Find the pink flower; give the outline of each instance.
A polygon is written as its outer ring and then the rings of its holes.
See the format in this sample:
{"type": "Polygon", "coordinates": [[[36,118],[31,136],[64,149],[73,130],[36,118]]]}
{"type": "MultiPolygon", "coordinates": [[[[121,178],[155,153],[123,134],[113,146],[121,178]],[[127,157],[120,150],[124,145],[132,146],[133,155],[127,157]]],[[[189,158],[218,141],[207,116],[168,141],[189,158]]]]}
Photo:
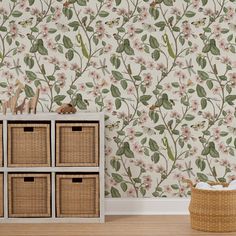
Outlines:
{"type": "Polygon", "coordinates": [[[99,39],[102,39],[105,35],[105,28],[103,23],[101,22],[97,24],[96,27],[96,32],[99,39]]]}
{"type": "Polygon", "coordinates": [[[12,38],[16,38],[18,35],[18,28],[16,24],[17,23],[12,22],[14,23],[10,23],[10,33],[12,37],[12,38]]]}
{"type": "Polygon", "coordinates": [[[198,110],[199,104],[197,100],[192,100],[191,103],[192,110],[195,112],[198,110]]]}
{"type": "MultiPolygon", "coordinates": [[[[221,153],[228,153],[228,151],[226,145],[222,142],[218,144],[219,149],[221,153]]],[[[221,164],[222,166],[224,162],[225,163],[223,160],[224,159],[220,160],[221,164]]]]}
{"type": "Polygon", "coordinates": [[[106,147],[105,150],[105,155],[107,156],[111,154],[112,152],[112,148],[110,147],[106,147]]]}
{"type": "Polygon", "coordinates": [[[130,197],[136,197],[136,193],[134,187],[133,189],[132,187],[128,189],[127,192],[127,196],[130,197]]]}
{"type": "Polygon", "coordinates": [[[171,115],[169,115],[173,118],[180,119],[181,116],[179,112],[175,111],[171,111],[171,115]]]}
{"type": "Polygon", "coordinates": [[[181,129],[182,133],[182,135],[184,139],[185,142],[189,140],[190,140],[191,136],[191,132],[189,127],[185,126],[184,125],[181,129]]]}
{"type": "Polygon", "coordinates": [[[128,25],[127,27],[127,31],[130,38],[133,38],[135,35],[135,30],[136,30],[134,26],[132,25],[128,25]]]}

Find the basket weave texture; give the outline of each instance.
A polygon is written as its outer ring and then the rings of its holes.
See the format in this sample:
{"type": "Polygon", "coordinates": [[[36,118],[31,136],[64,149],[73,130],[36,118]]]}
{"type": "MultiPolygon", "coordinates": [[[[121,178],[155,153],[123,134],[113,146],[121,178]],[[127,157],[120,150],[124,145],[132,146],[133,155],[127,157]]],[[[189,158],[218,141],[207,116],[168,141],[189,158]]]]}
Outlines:
{"type": "Polygon", "coordinates": [[[4,125],[0,124],[0,166],[3,166],[3,126],[4,125]]]}
{"type": "Polygon", "coordinates": [[[56,123],[56,166],[98,166],[99,156],[99,145],[98,136],[99,132],[98,123],[56,123]]]}
{"type": "Polygon", "coordinates": [[[8,177],[9,213],[9,217],[50,217],[51,215],[50,190],[51,192],[50,181],[50,174],[9,174],[8,177]]]}
{"type": "Polygon", "coordinates": [[[0,217],[3,217],[3,175],[4,174],[0,173],[0,217]]]}
{"type": "MultiPolygon", "coordinates": [[[[227,232],[236,231],[236,190],[210,190],[196,189],[192,184],[191,189],[191,200],[189,208],[191,219],[191,225],[193,229],[204,231],[213,232],[227,232]]],[[[229,186],[225,183],[213,183],[212,181],[211,185],[218,185],[220,184],[224,186],[229,186]]]]}
{"type": "Polygon", "coordinates": [[[25,166],[42,166],[40,167],[50,166],[50,124],[9,124],[8,127],[8,166],[12,167],[25,166]]]}
{"type": "Polygon", "coordinates": [[[98,175],[64,175],[58,174],[56,177],[56,205],[57,217],[99,217],[99,179],[98,175]]]}

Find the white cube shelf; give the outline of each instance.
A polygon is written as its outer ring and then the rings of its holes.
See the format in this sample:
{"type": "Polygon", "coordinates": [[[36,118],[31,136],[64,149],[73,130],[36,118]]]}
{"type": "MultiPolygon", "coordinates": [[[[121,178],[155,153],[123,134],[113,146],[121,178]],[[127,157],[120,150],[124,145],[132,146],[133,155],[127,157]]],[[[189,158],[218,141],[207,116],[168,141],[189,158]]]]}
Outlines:
{"type": "Polygon", "coordinates": [[[0,173],[3,173],[4,178],[3,182],[4,190],[4,217],[0,217],[0,223],[104,223],[104,113],[102,112],[95,113],[87,112],[79,112],[75,114],[69,114],[63,115],[55,113],[41,113],[33,114],[13,115],[9,114],[5,115],[0,115],[0,121],[3,125],[3,167],[0,166],[0,173]],[[8,167],[7,153],[8,147],[7,139],[8,131],[8,122],[24,122],[39,122],[45,121],[50,123],[51,130],[50,134],[51,148],[51,167],[8,167]],[[8,206],[8,173],[50,173],[51,175],[51,217],[45,218],[11,218],[7,215],[9,211],[8,206]],[[77,167],[73,166],[71,167],[68,166],[64,167],[56,166],[56,122],[64,122],[62,121],[69,122],[98,122],[99,126],[99,161],[98,166],[87,166],[77,167]],[[59,173],[78,174],[89,173],[99,174],[99,217],[93,218],[81,218],[77,217],[63,218],[56,218],[56,174],[59,173]]]}

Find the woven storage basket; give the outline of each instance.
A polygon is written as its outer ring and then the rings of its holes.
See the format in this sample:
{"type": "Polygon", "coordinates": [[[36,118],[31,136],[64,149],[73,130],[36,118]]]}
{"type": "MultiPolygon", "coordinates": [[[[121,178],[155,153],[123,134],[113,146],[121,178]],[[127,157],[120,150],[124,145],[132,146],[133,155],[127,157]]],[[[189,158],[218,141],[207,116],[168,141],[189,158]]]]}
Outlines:
{"type": "Polygon", "coordinates": [[[0,217],[3,217],[3,175],[4,174],[0,173],[0,217]]]}
{"type": "Polygon", "coordinates": [[[0,166],[3,166],[3,127],[2,129],[3,126],[0,122],[0,166]]]}
{"type": "Polygon", "coordinates": [[[56,177],[56,213],[57,217],[99,217],[99,179],[98,174],[96,175],[65,175],[58,174],[56,177]]]}
{"type": "Polygon", "coordinates": [[[56,123],[56,164],[58,166],[98,166],[99,156],[98,123],[56,123]]]}
{"type": "MultiPolygon", "coordinates": [[[[216,232],[227,232],[236,231],[236,190],[210,190],[196,189],[193,185],[191,181],[188,181],[191,188],[191,200],[189,208],[191,219],[191,224],[192,228],[203,231],[216,232]]],[[[218,185],[220,184],[224,186],[229,186],[225,183],[213,183],[212,181],[211,185],[218,185]]]]}
{"type": "Polygon", "coordinates": [[[8,166],[12,167],[25,166],[50,166],[50,124],[21,124],[8,124],[8,166]]]}
{"type": "Polygon", "coordinates": [[[50,174],[9,174],[8,179],[9,213],[9,217],[51,217],[51,201],[50,197],[51,193],[50,178],[50,174]]]}

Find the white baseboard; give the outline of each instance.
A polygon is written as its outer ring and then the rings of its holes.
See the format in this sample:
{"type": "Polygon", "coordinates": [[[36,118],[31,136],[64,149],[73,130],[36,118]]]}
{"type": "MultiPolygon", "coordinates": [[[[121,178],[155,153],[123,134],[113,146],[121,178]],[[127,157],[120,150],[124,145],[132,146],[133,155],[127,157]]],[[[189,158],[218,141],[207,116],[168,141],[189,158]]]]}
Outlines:
{"type": "Polygon", "coordinates": [[[108,215],[188,215],[189,213],[188,208],[190,200],[191,199],[183,198],[184,199],[178,198],[158,198],[142,198],[137,199],[129,198],[106,198],[105,201],[105,214],[108,215]]]}

